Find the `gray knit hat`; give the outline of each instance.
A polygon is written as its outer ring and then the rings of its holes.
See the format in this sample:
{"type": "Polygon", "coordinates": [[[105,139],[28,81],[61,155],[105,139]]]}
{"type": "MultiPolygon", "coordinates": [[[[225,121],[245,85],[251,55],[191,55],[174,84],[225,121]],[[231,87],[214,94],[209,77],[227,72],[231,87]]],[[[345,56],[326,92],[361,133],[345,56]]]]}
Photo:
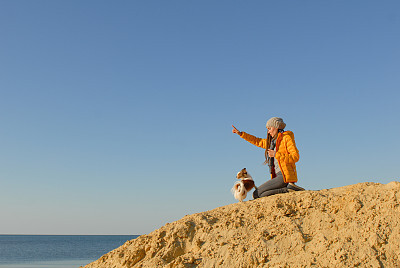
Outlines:
{"type": "Polygon", "coordinates": [[[282,118],[277,117],[273,117],[271,118],[267,121],[266,125],[267,129],[269,127],[274,127],[280,129],[284,129],[286,126],[286,124],[284,123],[282,118]]]}

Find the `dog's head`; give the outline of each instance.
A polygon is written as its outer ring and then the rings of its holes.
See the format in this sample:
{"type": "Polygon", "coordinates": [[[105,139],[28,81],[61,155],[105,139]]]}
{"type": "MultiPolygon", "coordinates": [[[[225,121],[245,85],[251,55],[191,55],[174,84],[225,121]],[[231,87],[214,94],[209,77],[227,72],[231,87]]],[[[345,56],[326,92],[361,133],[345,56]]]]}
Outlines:
{"type": "Polygon", "coordinates": [[[236,178],[239,179],[243,180],[243,179],[251,177],[247,172],[246,168],[243,168],[239,173],[238,171],[236,178]]]}
{"type": "Polygon", "coordinates": [[[236,178],[239,179],[243,179],[248,177],[248,174],[246,168],[243,168],[242,170],[238,172],[236,178]]]}

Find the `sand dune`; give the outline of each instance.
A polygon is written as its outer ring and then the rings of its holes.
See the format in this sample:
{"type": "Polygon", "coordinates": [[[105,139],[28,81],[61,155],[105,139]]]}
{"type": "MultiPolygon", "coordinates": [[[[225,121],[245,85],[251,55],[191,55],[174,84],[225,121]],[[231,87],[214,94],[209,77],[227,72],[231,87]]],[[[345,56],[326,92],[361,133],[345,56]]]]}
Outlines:
{"type": "Polygon", "coordinates": [[[86,267],[203,267],[372,267],[400,267],[400,182],[392,182],[387,184],[363,183],[328,190],[296,192],[267,197],[217,208],[213,210],[186,216],[176,222],[170,223],[151,233],[130,241],[100,258],[86,267]]]}

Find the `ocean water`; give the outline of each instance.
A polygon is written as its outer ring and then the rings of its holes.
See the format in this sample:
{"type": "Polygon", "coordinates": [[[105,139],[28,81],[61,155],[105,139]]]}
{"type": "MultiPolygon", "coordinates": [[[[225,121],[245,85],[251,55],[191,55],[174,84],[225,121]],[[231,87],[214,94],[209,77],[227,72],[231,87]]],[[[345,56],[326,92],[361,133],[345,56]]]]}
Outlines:
{"type": "Polygon", "coordinates": [[[137,238],[137,235],[0,235],[0,268],[70,268],[83,266],[98,259],[103,255],[125,243],[126,241],[137,238]]]}

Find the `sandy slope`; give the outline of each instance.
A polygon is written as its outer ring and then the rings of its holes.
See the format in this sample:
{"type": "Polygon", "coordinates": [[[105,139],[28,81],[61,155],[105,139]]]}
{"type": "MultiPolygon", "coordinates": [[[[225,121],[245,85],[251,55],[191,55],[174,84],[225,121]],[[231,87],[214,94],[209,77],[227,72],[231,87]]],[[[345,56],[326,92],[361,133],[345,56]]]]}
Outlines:
{"type": "Polygon", "coordinates": [[[400,182],[392,182],[385,185],[374,183],[364,183],[326,190],[297,192],[278,195],[217,208],[213,210],[186,216],[151,233],[130,241],[85,267],[219,267],[355,267],[400,267],[400,182]]]}

